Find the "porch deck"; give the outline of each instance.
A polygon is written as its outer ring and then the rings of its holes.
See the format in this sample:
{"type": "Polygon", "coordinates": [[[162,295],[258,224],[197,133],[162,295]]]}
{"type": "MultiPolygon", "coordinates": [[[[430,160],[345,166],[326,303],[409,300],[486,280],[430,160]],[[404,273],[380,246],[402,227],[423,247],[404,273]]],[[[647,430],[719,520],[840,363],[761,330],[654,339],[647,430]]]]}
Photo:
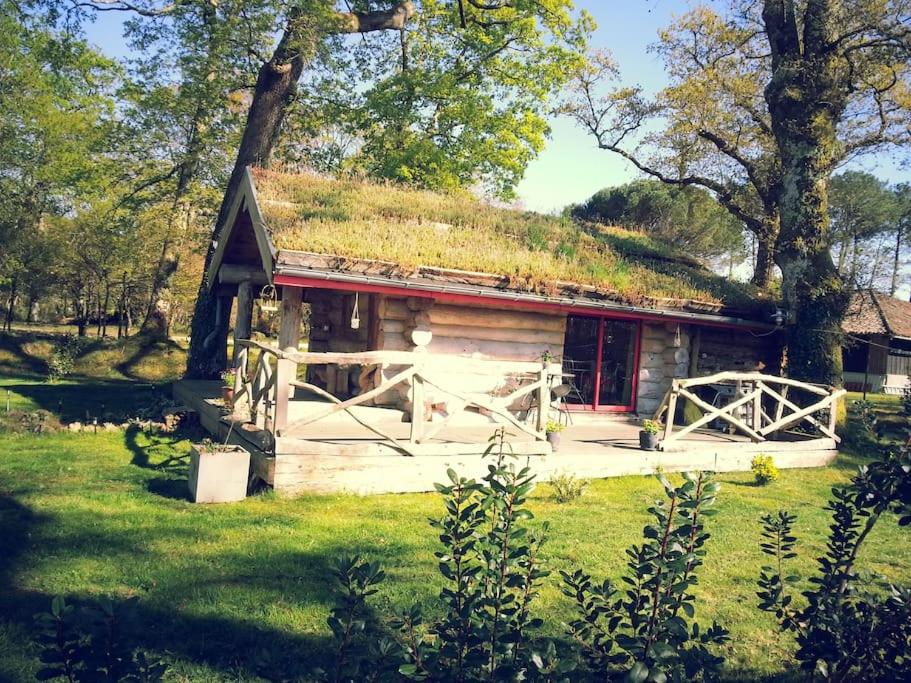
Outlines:
{"type": "MultiPolygon", "coordinates": [[[[451,467],[463,475],[479,477],[486,473],[486,463],[481,456],[489,436],[501,425],[494,416],[468,413],[457,416],[432,442],[424,444],[414,456],[403,455],[342,412],[315,423],[311,423],[276,438],[256,425],[235,423],[229,440],[252,450],[255,473],[278,492],[288,494],[310,491],[349,491],[363,494],[433,490],[434,482],[445,480],[446,469],[451,467]]],[[[664,451],[648,452],[638,449],[638,422],[626,416],[574,414],[573,425],[564,430],[558,453],[552,453],[548,444],[520,433],[509,439],[515,453],[531,458],[533,468],[544,481],[557,472],[568,472],[580,477],[591,478],[653,473],[659,467],[667,472],[690,470],[737,471],[749,470],[752,457],[757,453],[771,454],[779,468],[825,466],[837,457],[836,442],[830,438],[811,438],[788,432],[779,440],[754,443],[747,437],[713,430],[696,430],[664,451]]],[[[174,384],[174,397],[198,413],[203,427],[220,439],[227,438],[230,423],[221,404],[219,382],[183,380],[174,384]]],[[[411,425],[402,421],[402,412],[385,408],[357,406],[351,409],[398,440],[407,441],[411,425]]],[[[325,408],[328,403],[308,397],[288,401],[290,423],[325,408]]]]}

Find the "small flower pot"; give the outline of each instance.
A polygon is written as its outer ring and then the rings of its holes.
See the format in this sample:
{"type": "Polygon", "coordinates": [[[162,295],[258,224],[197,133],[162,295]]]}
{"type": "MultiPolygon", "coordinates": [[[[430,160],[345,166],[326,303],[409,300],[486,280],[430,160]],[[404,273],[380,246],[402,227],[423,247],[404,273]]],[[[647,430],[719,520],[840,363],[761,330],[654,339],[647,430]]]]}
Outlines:
{"type": "Polygon", "coordinates": [[[554,452],[558,451],[561,438],[561,434],[558,432],[546,432],[546,439],[551,445],[554,452]]]}
{"type": "Polygon", "coordinates": [[[222,386],[222,395],[225,405],[229,409],[233,407],[234,395],[234,391],[233,387],[222,386]]]}
{"type": "Polygon", "coordinates": [[[643,430],[639,432],[639,438],[640,448],[643,450],[653,451],[657,449],[659,442],[659,438],[657,434],[649,433],[643,430]]]}
{"type": "Polygon", "coordinates": [[[191,446],[188,484],[191,500],[196,503],[219,503],[239,501],[246,497],[250,466],[250,455],[248,451],[238,446],[218,446],[214,447],[201,444],[195,444],[191,446]]]}

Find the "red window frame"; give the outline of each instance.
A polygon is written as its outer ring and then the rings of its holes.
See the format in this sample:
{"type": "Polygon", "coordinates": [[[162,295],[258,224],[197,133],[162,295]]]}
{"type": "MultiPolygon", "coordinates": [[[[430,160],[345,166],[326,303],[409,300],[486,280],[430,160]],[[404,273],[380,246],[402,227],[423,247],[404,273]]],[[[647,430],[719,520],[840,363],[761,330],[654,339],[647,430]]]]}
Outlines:
{"type": "Polygon", "coordinates": [[[575,412],[630,413],[636,410],[640,364],[642,327],[642,320],[622,316],[573,313],[573,315],[598,319],[597,357],[595,365],[594,388],[594,401],[590,404],[575,404],[563,403],[566,409],[575,412]],[[603,406],[599,404],[601,380],[602,359],[605,323],[606,320],[620,320],[635,323],[631,395],[629,404],[621,406],[617,405],[609,405],[603,406]]]}

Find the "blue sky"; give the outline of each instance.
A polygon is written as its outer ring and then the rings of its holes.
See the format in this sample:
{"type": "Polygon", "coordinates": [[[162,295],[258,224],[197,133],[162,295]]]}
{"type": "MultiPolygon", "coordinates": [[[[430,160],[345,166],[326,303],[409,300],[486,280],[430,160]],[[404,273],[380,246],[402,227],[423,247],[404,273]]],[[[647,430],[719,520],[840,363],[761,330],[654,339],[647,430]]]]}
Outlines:
{"type": "MultiPolygon", "coordinates": [[[[520,201],[526,208],[546,212],[555,211],[570,203],[582,201],[601,188],[622,183],[637,177],[635,169],[614,154],[596,148],[592,138],[568,119],[558,117],[551,121],[552,134],[546,148],[536,160],[531,163],[518,190],[520,201]]],[[[654,91],[665,85],[665,75],[658,57],[649,53],[646,47],[656,39],[658,29],[668,23],[673,16],[687,10],[688,0],[577,0],[577,7],[588,9],[599,25],[593,40],[594,47],[610,49],[619,64],[625,82],[642,84],[647,90],[654,91]]],[[[126,53],[121,33],[121,13],[101,13],[98,20],[88,28],[88,38],[110,56],[123,57],[126,53]]],[[[892,159],[882,156],[862,163],[860,167],[891,181],[911,181],[911,170],[902,168],[892,159]]]]}

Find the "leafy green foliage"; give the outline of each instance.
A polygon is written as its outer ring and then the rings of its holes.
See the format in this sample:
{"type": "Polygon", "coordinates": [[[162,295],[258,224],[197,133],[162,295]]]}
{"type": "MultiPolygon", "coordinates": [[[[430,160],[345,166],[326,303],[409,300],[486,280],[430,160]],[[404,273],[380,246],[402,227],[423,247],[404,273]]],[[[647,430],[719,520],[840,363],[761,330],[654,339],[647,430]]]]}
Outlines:
{"type": "Polygon", "coordinates": [[[774,459],[769,455],[757,454],[751,461],[751,469],[758,484],[763,485],[776,481],[780,477],[780,472],[774,463],[774,459]]]}
{"type": "Polygon", "coordinates": [[[391,656],[397,652],[393,644],[387,638],[376,641],[367,638],[370,611],[367,605],[367,598],[377,592],[376,586],[384,580],[385,574],[377,564],[368,562],[359,555],[341,558],[333,570],[333,576],[341,590],[339,601],[332,609],[327,621],[333,635],[334,648],[333,659],[334,665],[329,675],[321,671],[317,672],[333,682],[371,680],[392,667],[391,656]]]}
{"type": "MultiPolygon", "coordinates": [[[[437,190],[471,189],[479,186],[494,196],[512,198],[528,164],[543,148],[549,128],[546,119],[554,96],[582,63],[585,46],[594,25],[587,13],[575,11],[570,0],[517,0],[489,3],[424,0],[416,4],[417,12],[401,31],[370,35],[370,40],[337,41],[304,82],[305,93],[279,156],[310,163],[327,170],[352,170],[370,176],[437,190]]],[[[352,7],[365,11],[371,3],[355,1],[352,7]]]]}
{"type": "Polygon", "coordinates": [[[586,661],[592,670],[611,676],[625,672],[629,681],[695,680],[714,677],[725,660],[713,650],[728,641],[728,632],[716,623],[703,630],[694,620],[696,599],[690,589],[697,583],[697,571],[702,563],[709,534],[704,529],[703,518],[711,515],[719,485],[706,473],[684,475],[684,483],[674,488],[664,477],[660,478],[668,500],[658,502],[649,509],[654,521],[643,529],[644,543],[627,549],[627,573],[621,578],[626,587],[622,590],[609,580],[598,583],[585,571],[563,572],[563,593],[575,601],[579,617],[569,624],[569,633],[581,644],[586,661]]]}
{"type": "Polygon", "coordinates": [[[50,356],[47,361],[48,369],[47,378],[52,382],[63,379],[73,371],[77,358],[82,354],[86,346],[83,339],[71,334],[65,334],[54,342],[50,356]]]}
{"type": "Polygon", "coordinates": [[[651,435],[655,435],[659,433],[661,426],[657,421],[648,419],[644,419],[641,424],[641,431],[651,435]]]}
{"type": "MultiPolygon", "coordinates": [[[[542,625],[542,620],[531,615],[531,605],[538,594],[540,581],[547,575],[540,553],[547,537],[547,524],[535,533],[525,523],[534,517],[524,505],[536,479],[528,466],[518,468],[501,428],[493,437],[485,455],[495,459],[488,466],[488,473],[481,482],[464,478],[449,470],[450,483],[436,485],[445,498],[446,516],[431,523],[439,531],[444,550],[436,554],[439,571],[449,584],[440,593],[445,615],[426,629],[431,639],[424,645],[407,636],[405,645],[406,662],[399,671],[412,679],[457,680],[504,680],[524,677],[531,667],[530,634],[542,625]]],[[[410,616],[399,623],[409,637],[420,613],[412,610],[410,616]]]]}
{"type": "Polygon", "coordinates": [[[98,683],[107,682],[152,683],[162,680],[166,669],[162,663],[142,652],[131,649],[121,631],[122,609],[106,599],[79,607],[68,603],[60,595],[52,600],[49,612],[36,615],[35,619],[39,632],[36,639],[41,649],[40,658],[44,666],[36,675],[39,680],[63,679],[69,683],[98,683]]]}
{"type": "Polygon", "coordinates": [[[578,478],[568,472],[561,472],[551,476],[548,482],[554,493],[554,498],[560,503],[566,503],[580,498],[584,493],[589,484],[587,480],[578,478]]]}
{"type": "Polygon", "coordinates": [[[581,204],[572,207],[572,215],[580,219],[641,230],[661,241],[673,244],[695,257],[715,257],[734,252],[742,259],[745,255],[741,224],[705,190],[693,187],[679,187],[665,184],[657,180],[637,180],[626,184],[601,190],[581,204]]]}
{"type": "MultiPolygon", "coordinates": [[[[798,580],[795,576],[785,574],[785,561],[796,557],[792,526],[796,518],[785,512],[763,518],[762,552],[775,558],[775,566],[763,566],[759,579],[760,609],[775,614],[781,630],[793,632],[798,646],[795,655],[802,669],[828,681],[883,681],[906,680],[911,674],[911,590],[903,586],[885,585],[874,577],[862,575],[855,567],[861,547],[883,515],[890,512],[897,514],[899,526],[911,525],[911,447],[908,442],[899,446],[875,436],[879,458],[861,469],[847,485],[833,488],[828,508],[833,515],[825,555],[818,558],[818,572],[809,579],[812,587],[802,593],[807,604],[798,608],[787,588],[798,580]]],[[[875,415],[862,405],[861,416],[869,433],[876,435],[875,415]]]]}

